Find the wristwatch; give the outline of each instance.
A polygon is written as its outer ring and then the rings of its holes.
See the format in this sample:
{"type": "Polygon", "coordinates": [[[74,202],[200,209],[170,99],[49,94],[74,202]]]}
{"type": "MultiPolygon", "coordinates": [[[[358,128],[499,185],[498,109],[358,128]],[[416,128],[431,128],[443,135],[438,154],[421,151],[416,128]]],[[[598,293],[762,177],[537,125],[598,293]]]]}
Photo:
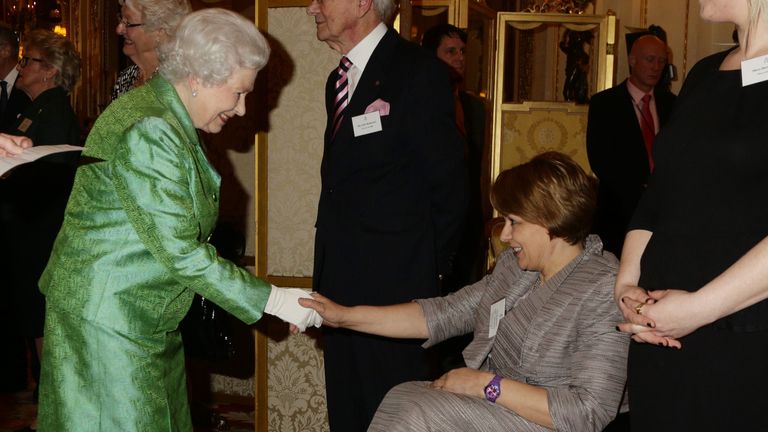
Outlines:
{"type": "Polygon", "coordinates": [[[484,391],[485,396],[486,400],[491,401],[489,402],[495,403],[497,399],[501,393],[501,389],[500,384],[502,377],[496,374],[491,381],[485,386],[484,391]]]}

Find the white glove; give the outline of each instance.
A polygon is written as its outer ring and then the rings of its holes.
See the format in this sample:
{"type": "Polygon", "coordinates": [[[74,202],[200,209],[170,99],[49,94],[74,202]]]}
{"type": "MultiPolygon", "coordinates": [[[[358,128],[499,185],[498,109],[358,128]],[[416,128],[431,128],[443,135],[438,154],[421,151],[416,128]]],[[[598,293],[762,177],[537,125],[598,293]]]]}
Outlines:
{"type": "Polygon", "coordinates": [[[283,288],[272,286],[272,290],[266,305],[264,312],[276,316],[282,320],[288,322],[297,326],[302,333],[309,326],[320,327],[323,321],[322,317],[314,310],[309,308],[305,308],[298,303],[298,298],[312,298],[308,292],[302,289],[294,288],[283,288]]]}

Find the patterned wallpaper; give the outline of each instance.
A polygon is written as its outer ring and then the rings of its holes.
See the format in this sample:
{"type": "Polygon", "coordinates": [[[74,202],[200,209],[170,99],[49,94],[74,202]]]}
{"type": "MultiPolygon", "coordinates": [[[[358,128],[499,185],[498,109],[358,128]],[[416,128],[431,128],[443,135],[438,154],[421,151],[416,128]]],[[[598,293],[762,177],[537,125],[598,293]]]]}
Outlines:
{"type": "MultiPolygon", "coordinates": [[[[328,74],[338,63],[340,55],[316,40],[314,20],[301,8],[269,8],[268,24],[273,52],[268,71],[270,102],[274,107],[270,113],[268,164],[268,274],[275,276],[312,276],[314,226],[320,189],[319,171],[323,148],[323,134],[325,125],[324,88],[328,74]]],[[[328,432],[322,352],[318,346],[318,332],[289,337],[285,324],[270,320],[268,328],[268,387],[269,431],[290,432],[328,432]]]]}
{"type": "Polygon", "coordinates": [[[586,170],[590,173],[590,169],[585,147],[586,137],[587,110],[586,106],[569,106],[565,104],[552,103],[553,106],[563,106],[559,109],[550,107],[541,109],[533,107],[526,111],[505,111],[502,115],[502,125],[500,147],[500,169],[503,170],[525,162],[537,154],[553,150],[568,154],[586,170]]]}
{"type": "Polygon", "coordinates": [[[274,101],[275,107],[270,114],[268,169],[268,274],[278,276],[312,276],[314,227],[320,188],[319,174],[323,148],[323,134],[325,126],[324,86],[328,74],[338,63],[339,55],[325,44],[316,41],[314,20],[301,8],[273,8],[269,10],[268,23],[273,52],[268,71],[270,101],[274,101]]]}

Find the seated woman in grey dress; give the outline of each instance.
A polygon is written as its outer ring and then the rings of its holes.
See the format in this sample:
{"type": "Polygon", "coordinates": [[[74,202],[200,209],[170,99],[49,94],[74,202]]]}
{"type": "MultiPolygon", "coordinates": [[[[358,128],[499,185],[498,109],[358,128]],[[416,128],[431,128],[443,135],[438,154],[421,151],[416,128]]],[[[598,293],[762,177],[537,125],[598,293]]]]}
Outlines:
{"type": "Polygon", "coordinates": [[[423,338],[425,348],[454,336],[474,332],[473,340],[462,353],[467,367],[452,370],[433,382],[408,382],[394,387],[382,402],[368,431],[546,431],[600,431],[617,415],[625,380],[628,337],[614,329],[622,317],[613,302],[613,288],[618,262],[612,254],[603,251],[599,237],[588,235],[596,201],[596,181],[566,155],[550,151],[500,174],[492,189],[492,204],[506,218],[501,238],[510,247],[501,254],[491,275],[448,296],[389,306],[341,306],[316,293],[313,299],[301,299],[299,304],[314,309],[323,317],[325,325],[396,338],[423,338]]]}

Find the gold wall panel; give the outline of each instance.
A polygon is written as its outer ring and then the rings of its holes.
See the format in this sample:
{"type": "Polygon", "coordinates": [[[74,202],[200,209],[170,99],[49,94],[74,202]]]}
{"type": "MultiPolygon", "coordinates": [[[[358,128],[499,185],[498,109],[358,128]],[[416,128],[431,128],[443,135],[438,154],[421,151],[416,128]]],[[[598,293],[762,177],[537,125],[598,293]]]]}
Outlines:
{"type": "Polygon", "coordinates": [[[509,110],[502,112],[499,171],[518,165],[527,161],[537,154],[547,151],[559,151],[570,156],[589,172],[589,166],[586,153],[585,142],[587,119],[587,108],[583,106],[557,106],[541,103],[526,103],[522,105],[527,109],[509,110]]]}
{"type": "Polygon", "coordinates": [[[613,86],[615,58],[614,53],[616,18],[611,15],[576,15],[541,13],[520,13],[500,12],[497,16],[498,49],[496,55],[493,106],[491,181],[503,170],[526,161],[538,153],[553,150],[568,154],[589,171],[586,153],[586,129],[588,105],[567,99],[565,88],[570,54],[566,57],[561,43],[569,32],[589,33],[588,42],[583,42],[582,64],[586,65],[582,87],[585,100],[575,99],[585,103],[590,95],[613,86]]]}

